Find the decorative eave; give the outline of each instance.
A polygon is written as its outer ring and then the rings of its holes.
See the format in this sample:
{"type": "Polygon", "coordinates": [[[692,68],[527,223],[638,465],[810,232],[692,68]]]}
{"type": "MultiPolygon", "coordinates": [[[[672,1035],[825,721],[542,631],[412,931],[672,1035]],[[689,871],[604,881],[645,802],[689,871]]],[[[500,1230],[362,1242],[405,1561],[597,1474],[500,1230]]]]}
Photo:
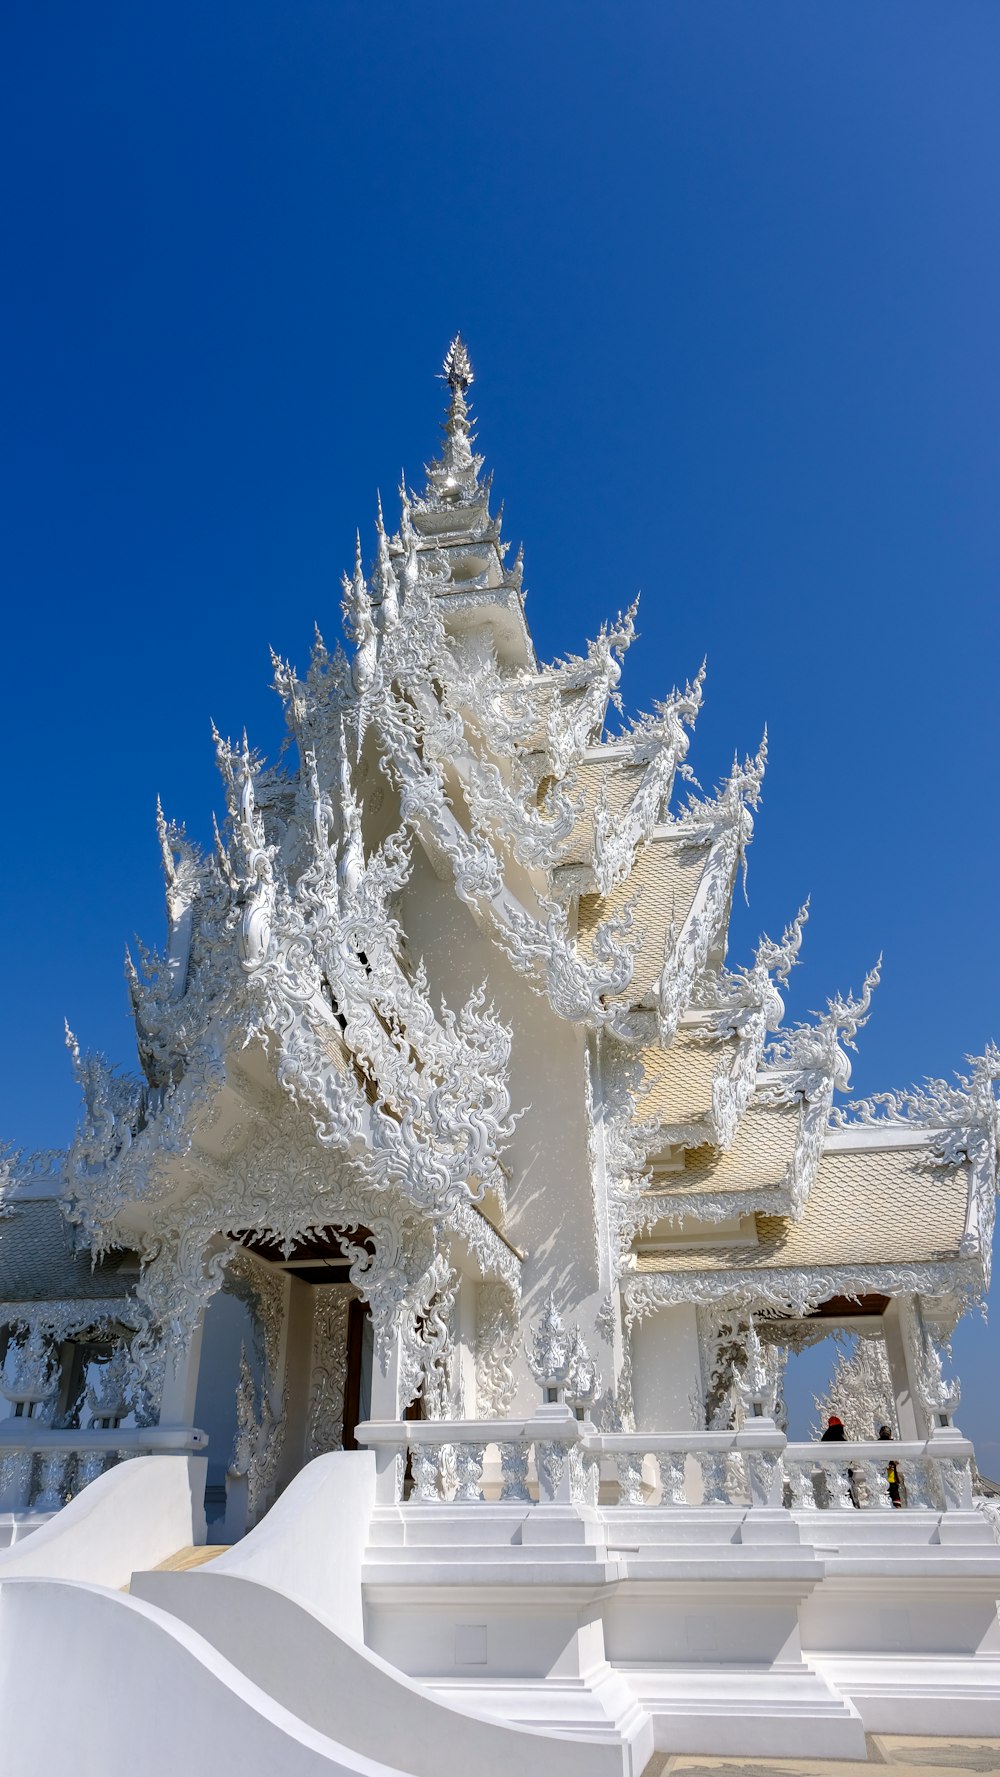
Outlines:
{"type": "Polygon", "coordinates": [[[913,1295],[935,1298],[957,1298],[958,1312],[981,1299],[985,1289],[982,1267],[973,1260],[956,1259],[939,1263],[747,1270],[735,1268],[721,1272],[647,1273],[629,1276],[621,1287],[629,1327],[659,1309],[682,1304],[759,1306],[796,1316],[808,1315],[833,1297],[856,1300],[876,1291],[892,1296],[913,1295]]]}

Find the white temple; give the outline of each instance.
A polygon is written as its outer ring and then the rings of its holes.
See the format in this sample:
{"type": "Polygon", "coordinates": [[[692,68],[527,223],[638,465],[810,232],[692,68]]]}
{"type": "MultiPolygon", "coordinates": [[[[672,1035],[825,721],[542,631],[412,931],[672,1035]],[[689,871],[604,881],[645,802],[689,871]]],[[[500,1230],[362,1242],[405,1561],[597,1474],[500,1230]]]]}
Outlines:
{"type": "Polygon", "coordinates": [[[469,355],[456,338],[444,363],[450,396],[440,452],[389,535],[379,505],[374,564],[343,581],[348,653],[317,638],[307,673],[273,660],[291,741],[277,766],[216,735],[227,815],[207,856],[161,812],[168,944],[127,961],[141,1072],[124,1076],[67,1037],[85,1108],[69,1152],[8,1160],[1,1228],[0,1690],[9,1777],[41,1771],[176,1772],[198,1763],[243,1773],[479,1771],[638,1777],[654,1751],[865,1757],[866,1731],[1000,1734],[999,1515],[959,1429],[947,1345],[958,1318],[986,1295],[998,1164],[1000,1052],[992,1048],[953,1083],[841,1104],[879,971],[813,1022],[786,1026],[781,992],[802,946],[807,907],[738,967],[727,962],[727,930],[765,773],[766,743],[706,796],[686,762],[704,674],[632,721],[618,688],[636,613],[611,621],[583,655],[539,665],[526,622],[520,553],[511,565],[471,429],[469,355]],[[781,1398],[787,1355],[839,1336],[843,1352],[822,1411],[843,1418],[848,1442],[790,1443],[781,1398]]]}

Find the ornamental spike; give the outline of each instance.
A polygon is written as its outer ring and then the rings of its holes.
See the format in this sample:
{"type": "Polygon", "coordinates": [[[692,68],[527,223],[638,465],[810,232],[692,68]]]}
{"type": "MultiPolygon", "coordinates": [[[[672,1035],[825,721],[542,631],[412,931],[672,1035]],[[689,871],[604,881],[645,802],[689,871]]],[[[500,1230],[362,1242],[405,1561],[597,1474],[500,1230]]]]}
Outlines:
{"type": "Polygon", "coordinates": [[[176,873],[176,867],[167,823],[162,806],[161,798],[157,794],[156,803],[156,820],[157,832],[165,876],[168,887],[173,883],[176,873]]]}
{"type": "Polygon", "coordinates": [[[474,380],[474,373],[467,349],[460,333],[456,333],[446,353],[442,368],[442,376],[448,383],[454,394],[463,394],[471,385],[474,380]]]}

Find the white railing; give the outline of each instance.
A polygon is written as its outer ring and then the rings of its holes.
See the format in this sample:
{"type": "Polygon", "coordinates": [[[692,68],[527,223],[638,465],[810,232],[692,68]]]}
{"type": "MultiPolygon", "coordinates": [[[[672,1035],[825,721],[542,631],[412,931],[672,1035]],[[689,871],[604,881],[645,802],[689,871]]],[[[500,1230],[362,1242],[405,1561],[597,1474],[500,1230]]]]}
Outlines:
{"type": "Polygon", "coordinates": [[[972,1446],[953,1432],[924,1441],[875,1441],[863,1443],[788,1444],[782,1459],[791,1507],[798,1510],[830,1509],[893,1510],[896,1503],[890,1491],[889,1468],[893,1468],[898,1481],[899,1507],[939,1510],[972,1510],[972,1446]]]}
{"type": "Polygon", "coordinates": [[[782,1503],[781,1456],[787,1440],[772,1424],[735,1431],[682,1434],[590,1434],[586,1440],[587,1453],[597,1459],[611,1457],[617,1477],[619,1505],[640,1505],[653,1502],[666,1507],[687,1506],[700,1489],[702,1505],[749,1505],[755,1507],[780,1507],[782,1503]]]}
{"type": "Polygon", "coordinates": [[[542,1407],[531,1420],[367,1421],[357,1427],[358,1442],[376,1451],[378,1503],[475,1503],[483,1500],[483,1475],[492,1452],[493,1492],[504,1502],[602,1504],[682,1509],[695,1505],[777,1509],[892,1509],[887,1469],[893,1464],[901,1478],[901,1505],[943,1511],[972,1509],[971,1446],[953,1430],[924,1442],[845,1444],[791,1444],[769,1420],[726,1432],[602,1434],[564,1409],[542,1407]]]}
{"type": "Polygon", "coordinates": [[[450,1500],[468,1504],[483,1500],[481,1482],[488,1449],[495,1448],[500,1463],[500,1500],[531,1502],[528,1477],[533,1455],[537,1497],[545,1503],[583,1499],[596,1486],[585,1461],[585,1426],[566,1410],[541,1408],[534,1418],[521,1420],[443,1421],[365,1421],[356,1428],[357,1441],[376,1451],[376,1496],[378,1503],[391,1504],[403,1499],[406,1482],[406,1458],[409,1453],[409,1499],[419,1502],[450,1500]]]}
{"type": "Polygon", "coordinates": [[[58,1430],[23,1417],[0,1422],[0,1512],[28,1510],[52,1513],[115,1463],[144,1454],[187,1454],[206,1450],[208,1434],[193,1428],[116,1428],[105,1430],[58,1430]]]}

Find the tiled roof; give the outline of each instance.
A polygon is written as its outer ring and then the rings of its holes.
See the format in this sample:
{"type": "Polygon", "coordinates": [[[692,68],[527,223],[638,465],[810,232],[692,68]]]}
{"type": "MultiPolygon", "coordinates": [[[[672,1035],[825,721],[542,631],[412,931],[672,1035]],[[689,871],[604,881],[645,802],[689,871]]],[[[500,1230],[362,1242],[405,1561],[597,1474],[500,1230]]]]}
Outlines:
{"type": "Polygon", "coordinates": [[[639,850],[631,876],[605,899],[595,894],[580,896],[578,926],[581,949],[589,953],[589,941],[596,926],[635,900],[633,934],[638,934],[634,979],[628,991],[633,1005],[649,997],[663,967],[666,936],[672,919],[679,931],[691,907],[710,851],[707,845],[695,846],[674,837],[656,837],[639,850]]]}
{"type": "Polygon", "coordinates": [[[639,1052],[645,1081],[650,1090],[639,1098],[636,1115],[640,1118],[653,1118],[662,1125],[702,1122],[710,1116],[712,1105],[712,1081],[719,1072],[729,1072],[737,1039],[709,1041],[695,1031],[680,1029],[668,1049],[654,1044],[639,1052]]]}
{"type": "Polygon", "coordinates": [[[731,1193],[753,1193],[790,1185],[790,1171],[800,1119],[798,1105],[767,1106],[751,1102],[742,1118],[732,1148],[722,1151],[707,1144],[685,1152],[683,1173],[666,1176],[662,1187],[678,1194],[731,1193]]]}
{"type": "Polygon", "coordinates": [[[73,1232],[56,1199],[13,1200],[0,1218],[0,1302],[77,1299],[102,1300],[128,1296],[132,1279],[117,1272],[115,1256],[93,1268],[89,1250],[74,1251],[73,1232]]]}
{"type": "Polygon", "coordinates": [[[781,1217],[756,1216],[758,1244],[723,1248],[709,1246],[637,1255],[636,1271],[661,1273],[789,1268],[865,1267],[881,1264],[912,1264],[955,1259],[965,1226],[968,1194],[967,1167],[935,1165],[927,1148],[843,1151],[823,1155],[801,1222],[793,1223],[781,1217]]]}
{"type": "Polygon", "coordinates": [[[634,796],[642,780],[646,767],[632,764],[619,757],[586,760],[577,765],[566,781],[566,790],[574,800],[582,804],[580,817],[575,826],[564,856],[566,862],[590,861],[593,854],[594,814],[602,786],[606,792],[610,810],[616,816],[622,814],[634,796]]]}

